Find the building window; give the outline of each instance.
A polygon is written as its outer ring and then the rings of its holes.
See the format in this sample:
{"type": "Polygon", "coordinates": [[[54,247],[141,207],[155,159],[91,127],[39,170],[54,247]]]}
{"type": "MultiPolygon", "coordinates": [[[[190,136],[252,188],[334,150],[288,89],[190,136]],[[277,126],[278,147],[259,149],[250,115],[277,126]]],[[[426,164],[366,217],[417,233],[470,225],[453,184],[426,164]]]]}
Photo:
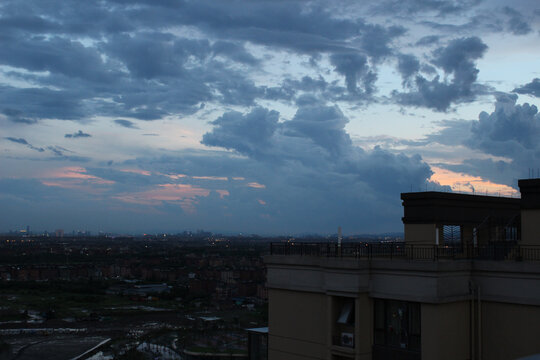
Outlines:
{"type": "Polygon", "coordinates": [[[354,325],[354,303],[352,299],[348,299],[347,301],[343,301],[342,305],[341,303],[341,308],[339,318],[338,316],[337,322],[340,324],[350,325],[354,325]]]}
{"type": "Polygon", "coordinates": [[[333,344],[338,346],[354,348],[355,317],[355,298],[337,297],[333,297],[334,316],[333,329],[333,344]]]}
{"type": "Polygon", "coordinates": [[[509,242],[513,241],[517,241],[518,237],[517,227],[513,226],[506,226],[504,230],[505,232],[505,240],[509,242]]]}
{"type": "Polygon", "coordinates": [[[457,225],[443,225],[443,233],[444,245],[455,246],[460,246],[461,244],[461,226],[457,225]]]}
{"type": "Polygon", "coordinates": [[[377,345],[411,351],[420,351],[420,304],[417,303],[389,300],[376,299],[374,305],[374,343],[377,345]]]}

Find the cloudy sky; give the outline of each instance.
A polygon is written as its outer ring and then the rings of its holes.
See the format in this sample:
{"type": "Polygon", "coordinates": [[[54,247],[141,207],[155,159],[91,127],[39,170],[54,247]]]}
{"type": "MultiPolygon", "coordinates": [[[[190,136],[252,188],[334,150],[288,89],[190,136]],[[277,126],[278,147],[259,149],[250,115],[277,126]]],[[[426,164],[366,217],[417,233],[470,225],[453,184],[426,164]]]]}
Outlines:
{"type": "Polygon", "coordinates": [[[232,0],[103,0],[97,1],[1,0],[0,13],[0,231],[25,228],[53,230],[57,228],[134,233],[204,229],[213,231],[270,234],[303,233],[334,233],[340,224],[346,234],[402,230],[400,192],[434,190],[517,196],[517,180],[540,170],[540,117],[536,107],[540,102],[540,3],[536,0],[386,0],[376,1],[232,0]]]}

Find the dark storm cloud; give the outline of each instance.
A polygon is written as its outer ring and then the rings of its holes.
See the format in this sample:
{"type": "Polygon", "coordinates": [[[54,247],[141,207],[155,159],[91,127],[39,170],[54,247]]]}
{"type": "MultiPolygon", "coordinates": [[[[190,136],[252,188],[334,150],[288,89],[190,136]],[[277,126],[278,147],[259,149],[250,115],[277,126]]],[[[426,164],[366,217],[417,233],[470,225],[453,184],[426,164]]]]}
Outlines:
{"type": "Polygon", "coordinates": [[[320,73],[318,77],[304,76],[300,79],[287,78],[278,86],[265,89],[264,99],[275,100],[291,103],[295,102],[298,106],[306,102],[319,102],[347,100],[351,100],[355,101],[364,99],[372,100],[371,94],[367,94],[362,91],[358,91],[358,85],[356,92],[345,95],[348,92],[347,88],[341,85],[341,80],[337,80],[327,81],[320,73]]]}
{"type": "Polygon", "coordinates": [[[220,94],[219,98],[222,103],[233,105],[249,106],[254,105],[256,98],[264,96],[264,89],[257,87],[251,80],[244,79],[240,76],[236,78],[233,76],[230,77],[216,78],[214,84],[215,88],[220,94]]]}
{"type": "Polygon", "coordinates": [[[350,149],[352,144],[349,135],[343,130],[348,121],[338,107],[319,106],[314,103],[307,103],[307,106],[300,107],[292,120],[284,123],[284,134],[291,137],[302,137],[311,139],[313,143],[336,156],[350,149]]]}
{"type": "Polygon", "coordinates": [[[406,33],[407,29],[401,26],[392,26],[386,27],[379,25],[365,24],[361,30],[362,35],[360,42],[362,51],[364,52],[376,60],[382,59],[392,54],[393,52],[392,45],[392,41],[406,33]]]}
{"type": "Polygon", "coordinates": [[[228,57],[237,62],[253,66],[257,65],[261,62],[247,51],[244,46],[240,45],[240,44],[227,41],[216,41],[212,46],[212,50],[214,55],[219,55],[228,57]]]}
{"type": "Polygon", "coordinates": [[[433,31],[445,34],[450,34],[454,36],[458,34],[476,34],[484,32],[490,33],[497,32],[504,32],[504,27],[502,21],[499,16],[493,15],[490,16],[483,14],[470,17],[466,17],[467,22],[457,24],[453,22],[444,23],[439,21],[431,21],[427,20],[420,22],[420,24],[429,28],[433,31]]]}
{"type": "Polygon", "coordinates": [[[48,146],[47,149],[51,151],[54,155],[59,156],[59,157],[64,156],[64,152],[70,152],[70,151],[66,149],[59,146],[48,146]]]}
{"type": "Polygon", "coordinates": [[[434,35],[429,35],[421,38],[417,41],[415,45],[418,46],[430,46],[436,44],[438,44],[440,40],[440,36],[434,35]]]}
{"type": "Polygon", "coordinates": [[[335,66],[335,71],[345,76],[348,91],[351,93],[356,93],[359,91],[357,85],[359,80],[362,88],[360,91],[366,94],[372,94],[374,90],[374,84],[377,78],[376,72],[372,71],[368,63],[367,57],[356,53],[337,53],[330,56],[331,63],[335,66]]]}
{"type": "MultiPolygon", "coordinates": [[[[336,71],[345,77],[346,88],[335,86],[326,90],[323,98],[357,102],[360,96],[374,94],[377,75],[376,65],[398,54],[393,43],[408,31],[402,26],[373,24],[357,16],[335,16],[335,9],[315,3],[250,1],[220,2],[206,0],[162,2],[142,1],[129,2],[119,1],[85,2],[58,11],[57,2],[27,1],[3,1],[0,25],[4,44],[0,52],[0,63],[35,73],[10,71],[8,76],[32,82],[37,87],[22,89],[6,87],[0,97],[0,108],[18,115],[5,115],[13,122],[32,124],[43,118],[79,120],[95,116],[130,117],[145,120],[153,120],[175,114],[185,115],[197,112],[202,102],[215,102],[226,105],[253,106],[260,99],[294,102],[298,90],[286,86],[274,87],[257,86],[250,78],[250,74],[237,68],[248,66],[254,70],[264,61],[253,54],[251,44],[295,54],[307,54],[311,60],[328,55],[336,71]],[[187,27],[203,36],[192,38],[183,32],[187,27]],[[30,91],[35,98],[27,107],[23,100],[30,91]],[[40,100],[41,96],[54,99],[51,103],[40,100]],[[59,107],[54,102],[64,102],[59,107]]],[[[418,76],[415,81],[419,90],[396,97],[401,103],[428,107],[441,111],[448,109],[450,104],[471,99],[471,82],[464,79],[476,76],[469,69],[461,68],[445,72],[456,79],[455,83],[418,76]]],[[[399,16],[425,12],[436,12],[441,18],[448,14],[460,14],[477,6],[480,1],[391,0],[377,6],[377,12],[399,16]]],[[[512,8],[505,8],[503,12],[509,20],[514,33],[524,33],[521,13],[512,8]]],[[[433,45],[444,36],[438,34],[424,37],[417,41],[417,46],[433,45]]],[[[411,64],[400,58],[400,72],[413,81],[411,64]]],[[[480,22],[470,18],[469,22],[473,24],[480,22]]]]}
{"type": "MultiPolygon", "coordinates": [[[[205,74],[212,73],[202,66],[195,68],[190,64],[190,71],[185,71],[186,61],[195,57],[200,60],[210,53],[208,41],[200,41],[178,38],[162,33],[143,32],[135,35],[109,35],[105,42],[98,41],[93,45],[84,45],[79,41],[57,36],[47,37],[18,33],[7,40],[0,51],[0,63],[34,72],[48,72],[40,75],[10,71],[8,76],[57,89],[53,90],[41,87],[21,89],[7,86],[2,87],[4,107],[9,112],[18,114],[7,116],[14,122],[35,123],[39,118],[81,119],[97,115],[128,116],[146,120],[158,119],[171,112],[194,113],[199,102],[210,99],[211,90],[205,83],[216,80],[200,78],[205,74]],[[148,82],[148,79],[168,77],[165,83],[148,82]],[[130,71],[127,75],[123,69],[124,65],[130,71]],[[28,107],[25,98],[32,105],[28,107]]],[[[248,54],[238,54],[247,62],[248,54]]],[[[221,52],[226,54],[227,48],[222,45],[221,52]]],[[[218,68],[213,63],[211,68],[218,68]]],[[[221,75],[226,72],[221,68],[221,75]]],[[[213,74],[216,78],[217,69],[213,74]]]]}
{"type": "Polygon", "coordinates": [[[403,35],[406,29],[400,26],[371,24],[358,17],[354,19],[335,17],[331,8],[303,2],[243,2],[225,3],[212,1],[140,2],[107,1],[82,3],[59,10],[55,2],[27,1],[3,1],[1,24],[3,44],[0,54],[0,63],[15,68],[4,73],[10,78],[31,83],[34,87],[20,88],[5,86],[0,90],[0,107],[12,122],[31,124],[41,119],[83,120],[96,116],[129,117],[145,120],[156,120],[165,116],[193,114],[199,110],[201,103],[212,102],[227,105],[253,106],[258,98],[292,102],[297,94],[286,88],[257,86],[248,73],[238,68],[247,66],[256,71],[261,62],[251,51],[251,44],[321,59],[324,54],[331,55],[337,71],[345,77],[348,91],[355,90],[354,96],[344,96],[346,88],[334,86],[327,96],[345,101],[356,101],[360,94],[372,94],[377,71],[372,66],[395,54],[393,41],[403,35]],[[181,28],[187,26],[204,36],[195,38],[184,35],[181,28]],[[363,58],[371,65],[362,65],[363,58]]]}
{"type": "Polygon", "coordinates": [[[22,68],[32,71],[50,71],[51,73],[58,74],[73,78],[81,78],[91,82],[109,82],[114,80],[118,75],[106,67],[99,53],[96,48],[84,46],[81,42],[58,37],[47,38],[43,37],[28,37],[20,35],[14,38],[10,41],[6,41],[0,49],[0,63],[17,68],[22,68]]]}
{"type": "MultiPolygon", "coordinates": [[[[379,101],[376,84],[386,83],[387,67],[392,65],[403,79],[403,87],[387,101],[445,112],[457,104],[473,100],[487,88],[477,83],[477,62],[487,50],[480,38],[467,36],[505,31],[517,35],[529,33],[536,25],[522,7],[502,9],[474,0],[388,0],[374,6],[353,2],[334,4],[312,1],[118,0],[88,1],[69,6],[57,0],[5,0],[0,3],[0,61],[3,83],[0,87],[0,116],[12,128],[25,129],[43,119],[78,120],[106,117],[119,126],[136,129],[138,120],[154,120],[166,117],[181,119],[204,108],[222,112],[202,139],[203,145],[221,148],[183,151],[149,150],[148,156],[124,162],[101,159],[102,168],[95,165],[86,169],[88,175],[107,180],[102,200],[87,206],[90,215],[109,222],[108,205],[119,208],[114,221],[132,230],[133,222],[163,224],[165,220],[180,227],[206,227],[210,222],[223,229],[262,231],[328,231],[339,223],[351,229],[401,229],[399,192],[424,187],[432,172],[419,156],[392,153],[378,146],[368,151],[354,145],[346,129],[348,119],[335,104],[358,107],[379,101]],[[201,191],[191,199],[198,214],[190,217],[173,201],[154,199],[151,206],[118,201],[120,194],[150,192],[162,185],[187,185],[210,191],[206,197],[201,191]],[[270,101],[297,107],[295,114],[284,119],[271,109],[270,101]],[[141,211],[145,216],[135,216],[131,211],[141,211]],[[410,29],[395,24],[411,24],[410,29]],[[146,170],[137,174],[129,169],[146,170]],[[147,214],[150,207],[157,215],[147,214]]],[[[500,99],[494,114],[483,114],[478,122],[449,120],[438,123],[442,130],[413,145],[418,147],[436,143],[500,157],[504,160],[466,160],[459,166],[488,174],[498,180],[497,171],[511,172],[540,157],[536,144],[538,116],[534,107],[500,99]]],[[[80,205],[66,202],[94,198],[82,196],[84,189],[68,189],[26,182],[16,191],[40,195],[37,214],[50,206],[68,218],[80,205]]],[[[44,153],[32,160],[83,163],[92,159],[57,145],[36,147],[24,140],[35,138],[19,132],[4,140],[44,153]]],[[[537,78],[514,91],[538,96],[537,78]]],[[[64,136],[73,139],[89,136],[81,130],[64,136]]],[[[22,210],[22,198],[14,207],[22,210]]]]}
{"type": "Polygon", "coordinates": [[[72,134],[65,134],[64,137],[67,138],[85,138],[93,136],[91,134],[85,133],[80,130],[72,134]]]}
{"type": "Polygon", "coordinates": [[[488,48],[478,37],[470,37],[468,38],[461,38],[450,41],[447,46],[438,48],[434,51],[431,63],[444,71],[445,75],[451,76],[451,81],[441,80],[438,75],[430,80],[419,74],[415,76],[414,83],[411,80],[411,85],[416,91],[401,93],[395,91],[394,96],[398,102],[404,105],[421,106],[427,107],[439,111],[446,111],[454,103],[471,101],[476,97],[476,92],[484,89],[476,83],[477,77],[479,71],[476,67],[475,60],[481,58],[488,48]]]}
{"type": "MultiPolygon", "coordinates": [[[[417,156],[396,155],[378,147],[368,152],[352,145],[350,137],[345,130],[348,120],[337,107],[311,104],[300,107],[292,120],[278,122],[277,113],[260,108],[247,114],[229,113],[216,121],[214,129],[203,136],[203,144],[229,148],[247,157],[241,159],[228,157],[221,161],[221,174],[240,174],[266,186],[260,191],[263,198],[272,200],[267,206],[268,211],[282,223],[296,222],[304,224],[307,214],[322,224],[329,219],[322,219],[328,215],[333,223],[339,216],[343,222],[352,225],[353,219],[347,216],[363,206],[369,206],[376,212],[381,212],[383,207],[399,213],[398,204],[394,202],[400,191],[405,191],[412,185],[424,184],[431,174],[429,167],[417,156]],[[372,198],[383,199],[380,206],[372,204],[372,198]],[[324,216],[311,207],[325,207],[324,216]],[[256,122],[262,123],[263,131],[254,126],[256,122]]],[[[194,168],[192,164],[187,165],[185,160],[177,167],[183,171],[194,168]]],[[[201,167],[201,161],[207,161],[203,158],[197,161],[201,167]]],[[[233,188],[231,198],[237,193],[233,188]]],[[[209,163],[205,168],[212,168],[209,163]]]]}
{"type": "Polygon", "coordinates": [[[472,131],[472,135],[468,142],[469,147],[479,148],[489,154],[508,157],[517,160],[525,156],[533,158],[533,155],[540,155],[540,117],[537,107],[526,103],[522,105],[516,105],[517,95],[500,95],[497,100],[495,111],[490,114],[483,112],[479,115],[479,120],[473,123],[472,131]]]}
{"type": "Polygon", "coordinates": [[[49,153],[53,155],[53,157],[27,158],[24,160],[39,161],[68,161],[80,163],[85,163],[91,160],[89,157],[74,155],[74,152],[63,147],[56,145],[52,145],[44,147],[37,147],[29,143],[23,138],[14,138],[8,137],[4,139],[6,139],[12,142],[24,145],[30,149],[36,151],[40,153],[49,153]]]}
{"type": "Polygon", "coordinates": [[[134,122],[128,120],[122,119],[117,119],[113,122],[120,126],[127,128],[134,129],[138,129],[134,122]]]}
{"type": "Polygon", "coordinates": [[[525,20],[522,14],[518,11],[514,9],[509,7],[504,7],[503,12],[508,18],[508,28],[513,34],[518,35],[524,35],[529,34],[532,30],[529,24],[525,20]]]}
{"type": "Polygon", "coordinates": [[[132,76],[146,79],[168,77],[188,76],[185,70],[185,64],[190,59],[195,59],[199,62],[210,54],[210,43],[206,40],[194,40],[182,38],[178,39],[174,36],[170,34],[151,32],[153,33],[138,33],[135,35],[119,35],[108,38],[108,43],[102,46],[110,56],[113,56],[121,61],[126,65],[132,76]]]}
{"type": "Polygon", "coordinates": [[[540,97],[540,78],[536,78],[531,81],[531,82],[513,90],[513,92],[515,92],[521,94],[526,94],[538,97],[540,97]]]}
{"type": "Polygon", "coordinates": [[[234,4],[211,1],[189,1],[182,4],[182,9],[179,13],[181,21],[190,24],[197,24],[202,28],[221,38],[246,40],[258,44],[288,48],[296,51],[308,53],[344,49],[347,45],[339,42],[357,35],[361,22],[344,19],[335,19],[328,11],[319,6],[307,7],[301,2],[243,2],[234,4]]]}
{"type": "MultiPolygon", "coordinates": [[[[399,193],[408,189],[422,187],[431,174],[430,168],[419,157],[391,153],[378,147],[368,152],[354,146],[345,129],[348,120],[338,107],[305,102],[291,120],[280,121],[278,112],[260,107],[254,108],[249,113],[227,112],[213,122],[213,130],[203,136],[202,144],[225,148],[231,151],[187,150],[165,156],[145,157],[124,162],[121,166],[136,167],[153,173],[147,175],[92,168],[88,169],[88,174],[116,182],[111,188],[142,192],[170,183],[203,187],[209,191],[208,196],[195,196],[197,217],[190,218],[191,226],[208,222],[209,216],[218,228],[234,231],[241,227],[244,231],[271,232],[328,231],[338,223],[354,232],[364,228],[378,229],[399,228],[399,217],[402,210],[399,201],[399,193]],[[209,176],[220,177],[213,181],[209,176]],[[184,174],[178,178],[174,174],[184,174]]],[[[171,213],[172,202],[163,200],[156,208],[171,213]]]]}
{"type": "Polygon", "coordinates": [[[407,54],[402,54],[398,56],[398,69],[405,83],[408,80],[414,75],[418,73],[420,69],[420,63],[417,58],[413,55],[407,54]]]}
{"type": "Polygon", "coordinates": [[[427,137],[426,143],[436,142],[445,145],[462,145],[491,156],[499,157],[504,159],[465,159],[461,165],[443,165],[449,169],[483,177],[492,181],[516,187],[514,179],[526,176],[525,169],[540,167],[540,144],[538,140],[540,136],[540,115],[536,106],[527,104],[516,105],[517,96],[512,94],[499,94],[495,106],[495,110],[491,113],[484,112],[480,113],[478,121],[455,120],[442,122],[443,129],[438,132],[427,137]]]}
{"type": "Polygon", "coordinates": [[[448,73],[453,73],[458,76],[464,77],[469,82],[474,81],[472,78],[476,76],[478,70],[474,68],[474,60],[481,58],[487,49],[487,45],[485,45],[479,37],[469,37],[452,40],[446,47],[441,47],[434,52],[435,56],[433,62],[434,64],[443,68],[448,73]],[[464,73],[459,73],[460,70],[464,73]]]}
{"type": "Polygon", "coordinates": [[[10,137],[6,137],[4,138],[12,142],[25,145],[28,145],[28,142],[23,138],[16,138],[10,137]]]}
{"type": "Polygon", "coordinates": [[[3,112],[12,122],[20,122],[29,124],[37,122],[38,119],[60,119],[71,120],[80,119],[90,114],[91,109],[88,108],[84,100],[85,95],[83,91],[76,91],[54,90],[46,88],[17,88],[10,86],[0,86],[0,108],[4,108],[3,112]]]}
{"type": "Polygon", "coordinates": [[[0,29],[3,34],[12,34],[16,32],[22,31],[36,33],[54,32],[60,29],[60,25],[51,21],[35,15],[30,15],[20,14],[18,15],[14,15],[10,17],[4,17],[0,18],[0,29]]]}
{"type": "Polygon", "coordinates": [[[229,112],[224,114],[219,118],[211,123],[215,126],[213,131],[204,135],[201,142],[206,145],[211,146],[217,146],[229,149],[233,149],[245,155],[255,156],[263,151],[263,149],[269,145],[270,139],[273,135],[278,125],[279,114],[275,111],[270,111],[261,107],[253,109],[247,116],[237,112],[229,112]]]}
{"type": "Polygon", "coordinates": [[[19,144],[24,145],[29,148],[36,151],[40,152],[44,152],[46,150],[40,147],[36,147],[31,144],[27,142],[27,140],[23,138],[5,137],[6,140],[19,144]]]}
{"type": "Polygon", "coordinates": [[[1,113],[6,116],[7,119],[15,123],[29,124],[33,124],[37,122],[37,120],[36,119],[28,118],[23,116],[23,112],[19,110],[9,108],[5,108],[1,113]]]}
{"type": "Polygon", "coordinates": [[[62,160],[83,163],[89,162],[91,159],[87,157],[75,155],[74,151],[65,148],[57,145],[53,145],[51,146],[47,146],[47,150],[49,150],[55,157],[48,160],[62,160]]]}
{"type": "Polygon", "coordinates": [[[396,14],[412,15],[420,12],[423,13],[431,11],[436,13],[442,17],[462,13],[466,11],[469,11],[474,7],[480,4],[483,0],[401,0],[387,0],[379,3],[375,6],[375,10],[380,13],[387,14],[398,15],[396,14]]]}
{"type": "Polygon", "coordinates": [[[319,78],[314,78],[309,76],[305,76],[300,80],[286,79],[281,87],[288,88],[292,88],[296,90],[300,90],[304,91],[313,92],[324,91],[330,86],[327,82],[323,77],[319,75],[319,78]]]}

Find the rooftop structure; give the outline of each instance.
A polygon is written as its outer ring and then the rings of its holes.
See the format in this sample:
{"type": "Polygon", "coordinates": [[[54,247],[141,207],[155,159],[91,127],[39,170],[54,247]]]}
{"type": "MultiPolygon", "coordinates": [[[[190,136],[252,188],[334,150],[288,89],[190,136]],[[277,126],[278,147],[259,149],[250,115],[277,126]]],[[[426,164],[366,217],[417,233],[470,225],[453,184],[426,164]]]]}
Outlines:
{"type": "Polygon", "coordinates": [[[268,268],[269,323],[268,351],[270,360],[323,359],[333,360],[356,359],[476,359],[512,359],[540,353],[540,213],[540,179],[519,180],[522,199],[434,192],[401,194],[404,208],[404,243],[318,243],[274,243],[265,260],[268,268]]]}

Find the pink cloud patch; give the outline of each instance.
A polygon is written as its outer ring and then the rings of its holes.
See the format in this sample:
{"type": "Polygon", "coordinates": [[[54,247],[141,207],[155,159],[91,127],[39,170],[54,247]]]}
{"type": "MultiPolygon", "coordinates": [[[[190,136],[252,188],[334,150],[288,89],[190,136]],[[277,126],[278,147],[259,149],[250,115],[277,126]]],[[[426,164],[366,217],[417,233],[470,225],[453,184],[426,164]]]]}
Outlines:
{"type": "Polygon", "coordinates": [[[162,175],[169,177],[170,179],[177,180],[181,178],[184,178],[188,176],[184,174],[159,174],[162,175]]]}
{"type": "Polygon", "coordinates": [[[178,202],[184,211],[192,213],[195,212],[195,205],[197,202],[197,197],[205,197],[209,195],[210,190],[193,186],[188,184],[160,184],[155,188],[147,191],[127,194],[123,194],[113,197],[125,202],[146,205],[159,205],[165,202],[178,202]]]}
{"type": "Polygon", "coordinates": [[[194,176],[191,178],[195,179],[212,180],[226,181],[229,179],[226,177],[208,176],[194,176]]]}
{"type": "Polygon", "coordinates": [[[230,194],[228,190],[222,190],[220,189],[215,191],[220,195],[221,200],[222,199],[226,196],[229,196],[230,194]]]}
{"type": "Polygon", "coordinates": [[[58,169],[52,170],[41,175],[40,178],[42,178],[41,183],[46,186],[53,186],[68,189],[74,189],[94,194],[103,192],[104,190],[101,186],[97,187],[95,185],[110,185],[115,183],[114,181],[108,180],[95,176],[87,174],[85,168],[81,167],[66,167],[58,169]]]}
{"type": "Polygon", "coordinates": [[[120,171],[124,172],[140,174],[140,175],[149,176],[151,175],[151,172],[149,171],[138,169],[120,169],[120,171]]]}
{"type": "Polygon", "coordinates": [[[260,184],[256,182],[251,182],[247,184],[247,186],[253,188],[262,189],[266,188],[266,186],[262,184],[260,184]]]}
{"type": "Polygon", "coordinates": [[[115,182],[110,180],[106,180],[86,173],[88,171],[82,167],[63,167],[65,168],[56,169],[46,173],[40,178],[51,179],[69,179],[88,180],[93,183],[100,184],[114,184],[115,182]]]}

